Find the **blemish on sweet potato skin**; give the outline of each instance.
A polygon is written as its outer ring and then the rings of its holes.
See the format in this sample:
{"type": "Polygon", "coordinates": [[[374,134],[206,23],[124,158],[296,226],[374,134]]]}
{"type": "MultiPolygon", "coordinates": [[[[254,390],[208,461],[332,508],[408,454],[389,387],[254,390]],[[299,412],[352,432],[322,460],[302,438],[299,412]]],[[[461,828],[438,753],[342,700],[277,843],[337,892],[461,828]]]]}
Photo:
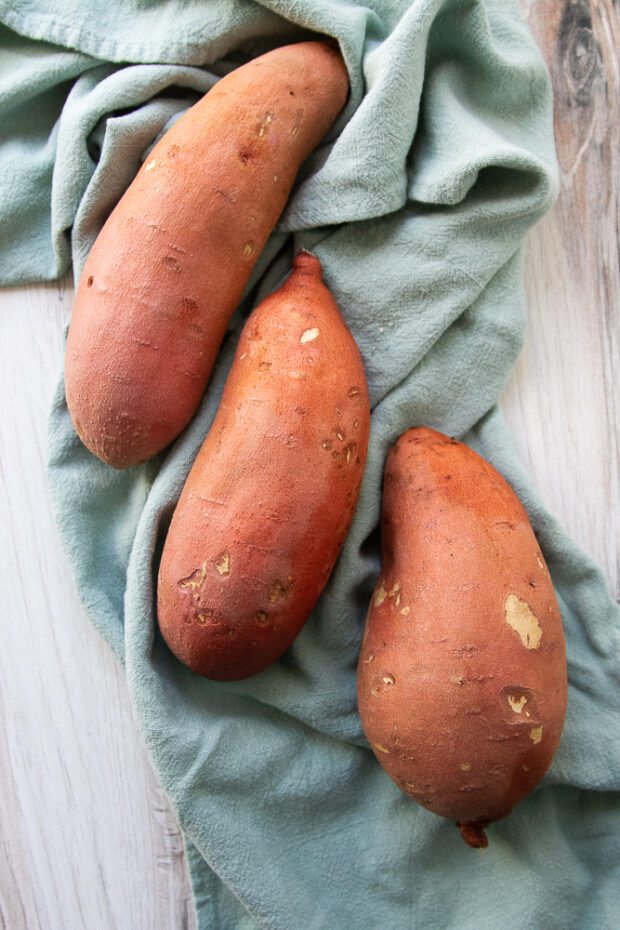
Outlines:
{"type": "MultiPolygon", "coordinates": [[[[200,675],[221,680],[243,679],[266,668],[284,652],[303,626],[330,575],[352,519],[364,469],[370,422],[369,401],[361,355],[322,279],[320,261],[303,251],[294,261],[294,271],[284,285],[254,310],[244,327],[217,414],[189,476],[172,519],[160,565],[158,589],[158,618],[163,637],[177,657],[200,675]],[[336,406],[340,434],[355,435],[356,454],[340,470],[330,455],[342,442],[332,430],[336,406]],[[196,609],[205,615],[207,607],[220,623],[184,620],[197,593],[196,609]],[[310,345],[315,357],[305,379],[289,379],[289,368],[303,366],[310,345]],[[318,330],[321,336],[302,343],[300,333],[318,330]],[[353,396],[348,393],[352,382],[360,387],[353,396]],[[230,629],[234,635],[220,635],[220,629],[230,629]],[[204,507],[211,500],[219,506],[204,507]]],[[[395,684],[388,668],[380,680],[385,691],[395,684]]]]}
{"type": "MultiPolygon", "coordinates": [[[[511,628],[515,631],[527,649],[538,649],[543,633],[539,620],[533,612],[526,600],[510,593],[505,601],[504,606],[506,621],[511,628]]],[[[531,582],[529,582],[530,586],[535,586],[531,582]]]]}
{"type": "Polygon", "coordinates": [[[69,412],[83,442],[93,453],[117,469],[132,466],[150,458],[174,440],[191,419],[201,399],[228,324],[261,251],[285,205],[299,167],[326,134],[344,104],[348,90],[347,71],[338,50],[323,42],[313,41],[282,46],[230,72],[178,120],[156,146],[103,227],[87,259],[78,286],[67,342],[65,381],[69,412]],[[157,346],[158,352],[145,352],[140,346],[157,346]]]}
{"type": "Polygon", "coordinates": [[[541,780],[559,744],[566,708],[566,655],[560,614],[552,583],[523,507],[505,480],[469,447],[422,426],[406,432],[387,455],[382,508],[382,572],[371,601],[358,669],[358,702],[363,726],[371,746],[384,745],[394,727],[398,727],[400,754],[376,754],[382,766],[400,788],[429,810],[457,822],[468,845],[486,846],[485,827],[508,814],[541,780]],[[389,669],[399,686],[386,691],[378,686],[382,669],[389,669]],[[391,608],[396,583],[403,602],[411,607],[408,617],[391,608]],[[433,784],[434,793],[407,787],[433,784]]]}

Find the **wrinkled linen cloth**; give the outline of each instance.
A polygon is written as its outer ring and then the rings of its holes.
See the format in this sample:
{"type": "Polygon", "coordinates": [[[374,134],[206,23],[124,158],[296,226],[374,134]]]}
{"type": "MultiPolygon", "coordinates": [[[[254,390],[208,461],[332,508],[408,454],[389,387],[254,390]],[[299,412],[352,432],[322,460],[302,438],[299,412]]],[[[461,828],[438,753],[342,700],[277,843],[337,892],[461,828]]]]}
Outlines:
{"type": "Polygon", "coordinates": [[[522,244],[528,228],[550,207],[557,193],[550,86],[544,64],[514,0],[160,0],[0,0],[0,279],[4,284],[55,278],[73,263],[76,279],[97,233],[160,133],[228,70],[269,48],[323,32],[338,39],[350,74],[351,96],[336,125],[303,167],[288,205],[261,257],[219,354],[218,363],[194,420],[174,445],[149,463],[120,473],[104,465],[81,445],[70,424],[61,377],[49,421],[49,478],[56,516],[78,591],[92,621],[125,667],[135,714],[159,778],[183,827],[200,930],[459,930],[611,928],[617,919],[620,755],[617,611],[598,568],[576,547],[542,506],[512,446],[496,402],[522,343],[524,320],[522,244]],[[365,613],[380,568],[379,533],[382,471],[387,450],[405,429],[421,423],[466,440],[504,474],[527,509],[556,586],[567,639],[569,678],[568,716],[560,748],[543,784],[505,820],[489,828],[490,846],[483,856],[467,848],[453,824],[424,810],[399,791],[379,766],[363,735],[356,705],[356,664],[365,613]],[[281,660],[256,677],[238,683],[214,683],[192,674],[169,653],[156,627],[155,578],[166,529],[186,475],[214,416],[242,323],[254,304],[283,280],[298,247],[313,249],[363,356],[373,409],[367,466],[354,522],[332,576],[303,632],[281,660]]]}

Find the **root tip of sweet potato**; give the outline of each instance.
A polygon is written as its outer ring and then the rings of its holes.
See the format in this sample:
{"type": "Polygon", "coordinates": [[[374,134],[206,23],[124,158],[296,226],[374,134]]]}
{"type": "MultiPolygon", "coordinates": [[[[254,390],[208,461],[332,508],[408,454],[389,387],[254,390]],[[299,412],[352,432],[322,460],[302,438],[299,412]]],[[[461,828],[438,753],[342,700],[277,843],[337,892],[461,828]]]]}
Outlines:
{"type": "Polygon", "coordinates": [[[456,825],[458,826],[465,841],[470,848],[487,848],[488,844],[488,839],[485,833],[485,827],[488,826],[488,821],[480,822],[476,822],[458,821],[456,825]]]}
{"type": "Polygon", "coordinates": [[[293,270],[316,277],[319,281],[322,280],[322,269],[321,262],[315,254],[306,249],[301,249],[293,260],[293,270]]]}

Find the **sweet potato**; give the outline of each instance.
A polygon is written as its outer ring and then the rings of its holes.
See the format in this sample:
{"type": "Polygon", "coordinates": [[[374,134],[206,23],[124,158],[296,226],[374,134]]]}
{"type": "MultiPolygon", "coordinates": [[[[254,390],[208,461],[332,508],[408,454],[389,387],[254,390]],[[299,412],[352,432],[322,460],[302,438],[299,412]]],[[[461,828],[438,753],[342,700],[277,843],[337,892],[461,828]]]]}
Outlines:
{"type": "Polygon", "coordinates": [[[285,205],[299,167],[328,131],[346,100],[348,76],[339,52],[327,43],[313,41],[277,48],[228,74],[169,130],[157,145],[106,222],[89,255],[80,278],[68,336],[65,373],[67,403],[77,433],[91,451],[113,467],[122,468],[147,460],[175,439],[190,420],[202,396],[230,317],[239,301],[258,256],[285,205]]]}
{"type": "Polygon", "coordinates": [[[355,508],[366,457],[370,412],[364,370],[358,348],[322,278],[320,261],[308,252],[301,252],[293,262],[293,271],[285,283],[254,310],[243,329],[218,412],[189,475],[172,519],[161,559],[158,587],[158,615],[161,632],[175,655],[198,674],[218,680],[243,679],[264,669],[281,655],[301,630],[327,581],[344,540],[355,508]]]}
{"type": "Polygon", "coordinates": [[[565,713],[567,688],[565,648],[561,618],[549,573],[522,505],[498,472],[467,446],[428,428],[406,431],[387,456],[382,507],[382,571],[370,605],[358,668],[358,701],[363,728],[380,763],[399,788],[425,808],[457,822],[469,846],[486,846],[485,826],[503,817],[537,785],[550,764],[560,740],[565,713]]]}

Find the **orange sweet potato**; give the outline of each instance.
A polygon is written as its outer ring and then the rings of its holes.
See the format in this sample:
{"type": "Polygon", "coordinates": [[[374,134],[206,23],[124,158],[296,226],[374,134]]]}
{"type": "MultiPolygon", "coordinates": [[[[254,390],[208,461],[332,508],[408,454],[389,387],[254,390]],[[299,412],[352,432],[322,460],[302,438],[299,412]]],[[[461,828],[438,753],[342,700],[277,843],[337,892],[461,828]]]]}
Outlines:
{"type": "Polygon", "coordinates": [[[550,576],[525,512],[511,488],[491,466],[467,446],[428,428],[406,431],[387,456],[382,509],[382,572],[371,602],[358,667],[358,701],[363,727],[377,758],[398,787],[425,808],[458,822],[465,840],[472,846],[486,846],[485,826],[504,817],[536,786],[549,766],[560,740],[565,713],[567,688],[565,647],[561,619],[550,576]]]}
{"type": "Polygon", "coordinates": [[[243,330],[218,412],[186,482],[172,519],[162,555],[158,586],[158,618],[162,634],[175,655],[197,673],[218,680],[243,679],[264,669],[281,655],[301,630],[331,573],[354,513],[366,457],[370,412],[364,371],[358,348],[322,278],[320,261],[308,252],[298,254],[289,279],[253,311],[243,330]]]}
{"type": "Polygon", "coordinates": [[[327,132],[345,102],[348,90],[347,72],[339,52],[327,43],[312,41],[278,48],[229,73],[169,130],[152,152],[101,231],[86,262],[79,283],[67,341],[65,378],[68,407],[77,433],[91,451],[113,467],[122,468],[145,461],[174,440],[190,420],[202,396],[228,322],[239,301],[258,256],[283,209],[299,167],[327,132]]]}

